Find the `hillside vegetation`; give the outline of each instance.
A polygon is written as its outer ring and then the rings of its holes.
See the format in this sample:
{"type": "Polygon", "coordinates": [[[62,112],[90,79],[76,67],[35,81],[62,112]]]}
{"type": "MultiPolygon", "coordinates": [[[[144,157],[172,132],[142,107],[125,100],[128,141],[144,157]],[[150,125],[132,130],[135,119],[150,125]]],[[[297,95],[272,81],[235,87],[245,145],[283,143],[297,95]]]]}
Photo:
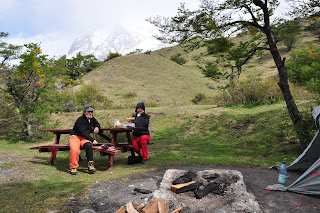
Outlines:
{"type": "MultiPolygon", "coordinates": [[[[182,46],[178,45],[150,52],[148,55],[144,53],[121,56],[105,62],[98,68],[83,76],[83,85],[92,85],[96,88],[111,101],[114,108],[129,108],[135,105],[139,101],[144,101],[147,106],[177,106],[190,105],[194,104],[192,101],[196,95],[200,93],[209,98],[221,93],[217,88],[224,85],[228,81],[221,79],[215,80],[205,77],[201,70],[197,67],[199,58],[206,60],[212,60],[214,57],[206,54],[206,47],[201,46],[191,51],[186,51],[182,46]],[[176,63],[169,58],[177,54],[186,59],[186,63],[182,65],[176,63]]],[[[258,56],[253,57],[246,66],[245,65],[239,80],[242,81],[253,77],[255,78],[266,79],[273,77],[277,78],[277,70],[272,57],[268,51],[264,51],[258,56]]],[[[299,42],[296,44],[294,49],[306,47],[311,44],[319,47],[319,40],[306,30],[299,38],[299,42]]],[[[298,99],[310,98],[310,95],[305,94],[304,88],[296,88],[298,85],[292,85],[293,95],[298,99]]],[[[289,60],[290,54],[283,43],[279,42],[279,49],[281,54],[289,60]]],[[[243,37],[236,37],[231,40],[236,43],[245,39],[243,37]]],[[[275,87],[278,87],[276,81],[274,81],[275,87]]],[[[81,85],[74,88],[78,89],[81,85]]]]}

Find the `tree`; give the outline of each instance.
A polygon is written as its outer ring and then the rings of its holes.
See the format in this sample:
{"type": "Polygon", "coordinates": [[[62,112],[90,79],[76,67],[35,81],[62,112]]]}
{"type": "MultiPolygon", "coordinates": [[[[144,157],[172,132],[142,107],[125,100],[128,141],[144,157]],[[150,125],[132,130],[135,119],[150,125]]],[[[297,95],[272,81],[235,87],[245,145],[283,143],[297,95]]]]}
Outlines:
{"type": "MultiPolygon", "coordinates": [[[[21,48],[21,46],[14,45],[10,44],[8,44],[5,42],[0,41],[0,60],[1,58],[0,65],[0,70],[5,69],[5,68],[7,65],[6,63],[9,61],[18,57],[18,54],[21,48]]],[[[8,36],[9,35],[8,33],[0,32],[0,38],[3,38],[8,36]]]]}
{"type": "Polygon", "coordinates": [[[286,46],[288,51],[290,51],[296,42],[297,42],[298,38],[302,31],[300,24],[296,21],[288,21],[278,27],[279,29],[277,36],[278,41],[283,41],[286,46]]]}
{"type": "MultiPolygon", "coordinates": [[[[287,71],[285,65],[285,58],[282,58],[277,46],[275,35],[272,30],[271,18],[275,10],[279,4],[279,0],[226,0],[222,1],[206,0],[202,0],[198,10],[191,11],[185,8],[183,3],[178,9],[178,14],[171,18],[159,17],[150,18],[149,22],[153,24],[159,28],[161,35],[157,38],[162,41],[171,43],[176,42],[183,44],[190,42],[195,46],[199,45],[202,41],[222,37],[230,37],[236,33],[250,30],[251,27],[257,32],[246,41],[240,45],[240,49],[234,52],[234,56],[241,56],[244,47],[248,48],[245,52],[246,56],[238,61],[238,68],[241,64],[246,63],[256,54],[258,50],[268,50],[272,56],[278,71],[279,79],[278,83],[285,101],[289,115],[294,125],[299,139],[301,143],[301,147],[304,148],[311,138],[310,134],[306,129],[306,125],[291,93],[288,82],[287,71]]],[[[242,69],[236,69],[240,74],[242,69]]]]}
{"type": "Polygon", "coordinates": [[[21,130],[23,139],[27,139],[33,136],[33,124],[38,120],[34,118],[34,114],[38,108],[41,101],[41,96],[50,89],[50,86],[53,86],[53,71],[48,62],[46,55],[41,54],[41,50],[38,44],[31,43],[23,46],[27,49],[24,53],[20,55],[20,64],[11,68],[7,68],[4,73],[4,77],[5,89],[8,94],[10,94],[14,101],[14,105],[16,106],[19,111],[21,123],[21,130]]]}
{"type": "Polygon", "coordinates": [[[100,62],[96,59],[94,55],[91,54],[87,55],[82,55],[81,52],[79,52],[76,57],[72,57],[71,59],[65,59],[65,65],[67,69],[65,73],[71,77],[71,79],[75,80],[79,77],[89,72],[95,68],[99,66],[100,66],[101,62],[100,62]]]}

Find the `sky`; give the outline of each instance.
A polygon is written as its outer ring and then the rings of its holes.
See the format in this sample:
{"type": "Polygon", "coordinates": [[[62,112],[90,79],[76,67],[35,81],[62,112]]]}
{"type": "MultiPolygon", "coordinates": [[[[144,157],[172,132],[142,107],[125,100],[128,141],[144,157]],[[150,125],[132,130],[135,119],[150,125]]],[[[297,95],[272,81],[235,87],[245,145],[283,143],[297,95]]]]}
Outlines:
{"type": "Polygon", "coordinates": [[[43,53],[47,54],[52,57],[67,54],[73,41],[77,38],[100,29],[105,29],[119,23],[126,28],[133,30],[137,30],[147,32],[154,32],[155,27],[146,21],[147,18],[158,16],[171,17],[177,14],[177,9],[182,1],[188,9],[197,9],[199,4],[199,0],[118,0],[114,1],[106,0],[0,0],[0,32],[7,32],[10,36],[5,41],[18,45],[29,43],[40,43],[43,53]]]}
{"type": "Polygon", "coordinates": [[[120,0],[115,1],[105,0],[0,0],[0,32],[8,32],[9,36],[6,41],[13,44],[40,43],[44,53],[50,56],[60,56],[68,53],[72,43],[75,39],[99,29],[107,28],[115,24],[120,24],[126,28],[136,30],[150,32],[156,28],[145,20],[150,17],[154,17],[158,15],[168,17],[176,15],[180,2],[185,2],[187,7],[191,9],[198,7],[200,1],[194,0],[120,0]]]}

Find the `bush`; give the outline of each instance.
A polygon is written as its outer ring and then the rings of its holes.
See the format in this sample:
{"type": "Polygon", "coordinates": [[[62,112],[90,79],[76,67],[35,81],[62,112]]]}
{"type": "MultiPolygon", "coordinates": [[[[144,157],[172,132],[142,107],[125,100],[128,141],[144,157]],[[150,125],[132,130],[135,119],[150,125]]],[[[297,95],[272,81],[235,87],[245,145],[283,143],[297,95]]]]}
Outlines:
{"type": "Polygon", "coordinates": [[[123,56],[121,54],[117,53],[110,53],[104,61],[105,62],[118,57],[123,56]]]}
{"type": "Polygon", "coordinates": [[[268,79],[263,81],[256,78],[249,78],[248,80],[240,82],[234,85],[223,91],[223,93],[214,97],[213,98],[215,103],[219,105],[235,105],[242,104],[246,106],[256,105],[263,104],[271,104],[276,102],[282,99],[282,94],[277,84],[274,79],[268,79]]]}
{"type": "Polygon", "coordinates": [[[204,93],[197,93],[192,100],[193,103],[197,104],[202,101],[206,99],[206,97],[204,93]]]}
{"type": "Polygon", "coordinates": [[[297,83],[301,85],[306,86],[307,89],[312,92],[316,92],[320,95],[320,71],[319,73],[320,67],[320,48],[312,47],[302,49],[293,51],[291,55],[291,59],[286,63],[286,65],[288,72],[288,77],[290,81],[297,83]]]}
{"type": "Polygon", "coordinates": [[[73,112],[82,111],[84,105],[92,105],[97,109],[102,109],[109,108],[111,105],[111,101],[110,101],[103,95],[99,93],[99,90],[92,86],[83,86],[80,90],[73,92],[65,90],[66,91],[61,92],[57,92],[57,94],[53,95],[52,99],[50,100],[51,106],[52,106],[50,111],[53,112],[73,112]]]}
{"type": "Polygon", "coordinates": [[[179,53],[175,55],[170,57],[170,61],[171,60],[179,64],[180,65],[182,65],[186,63],[186,59],[182,57],[180,53],[179,53]]]}
{"type": "Polygon", "coordinates": [[[124,94],[124,97],[127,98],[132,98],[137,96],[136,92],[126,92],[128,93],[124,94]]]}

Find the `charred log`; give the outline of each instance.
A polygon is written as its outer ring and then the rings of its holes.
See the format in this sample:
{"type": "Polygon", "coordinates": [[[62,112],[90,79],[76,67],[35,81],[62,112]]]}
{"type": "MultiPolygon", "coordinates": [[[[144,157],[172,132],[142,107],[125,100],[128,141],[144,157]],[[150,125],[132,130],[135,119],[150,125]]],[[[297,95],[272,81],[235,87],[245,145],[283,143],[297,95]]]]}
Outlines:
{"type": "Polygon", "coordinates": [[[197,176],[196,173],[190,170],[191,171],[189,171],[183,175],[176,179],[172,182],[173,185],[187,183],[194,180],[196,177],[197,176]]]}
{"type": "Polygon", "coordinates": [[[210,193],[212,193],[216,195],[224,195],[225,193],[226,186],[224,184],[220,184],[215,182],[211,183],[210,183],[201,190],[198,190],[194,192],[196,198],[199,199],[203,198],[205,196],[210,193]]]}

